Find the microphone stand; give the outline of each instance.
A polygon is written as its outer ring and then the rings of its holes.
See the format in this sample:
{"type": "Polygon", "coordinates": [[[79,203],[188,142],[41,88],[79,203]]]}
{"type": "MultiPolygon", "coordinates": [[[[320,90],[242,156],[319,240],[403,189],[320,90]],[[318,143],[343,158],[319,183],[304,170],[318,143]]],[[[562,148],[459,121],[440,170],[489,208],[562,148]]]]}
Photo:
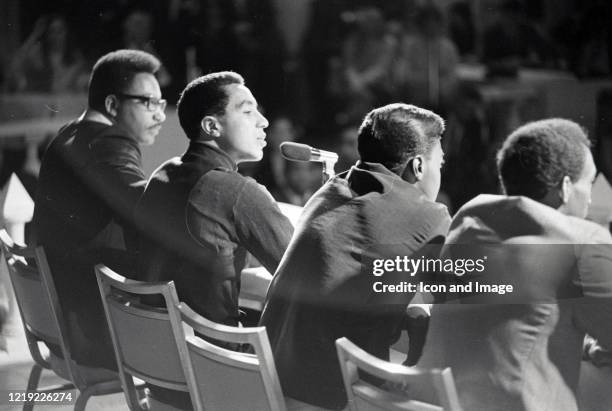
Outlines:
{"type": "Polygon", "coordinates": [[[322,163],[323,167],[322,168],[322,183],[325,184],[329,179],[333,178],[335,174],[334,167],[337,160],[338,159],[325,159],[322,163]]]}

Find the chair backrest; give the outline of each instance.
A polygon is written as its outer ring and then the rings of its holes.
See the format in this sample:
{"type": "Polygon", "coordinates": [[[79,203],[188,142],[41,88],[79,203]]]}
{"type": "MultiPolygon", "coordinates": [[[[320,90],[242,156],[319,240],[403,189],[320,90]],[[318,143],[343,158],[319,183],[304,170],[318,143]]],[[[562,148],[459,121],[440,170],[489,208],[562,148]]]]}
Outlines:
{"type": "MultiPolygon", "coordinates": [[[[43,247],[29,247],[16,245],[5,229],[1,229],[0,234],[0,241],[19,310],[24,327],[29,348],[33,359],[44,368],[51,368],[50,365],[41,353],[38,342],[54,345],[60,347],[67,364],[72,364],[66,329],[57,294],[43,247]]],[[[70,378],[74,381],[73,368],[69,366],[70,378]]]]}
{"type": "Polygon", "coordinates": [[[186,375],[192,398],[192,402],[197,410],[234,410],[243,409],[285,411],[285,403],[265,327],[253,327],[245,328],[228,326],[212,322],[191,310],[184,302],[178,305],[178,315],[175,319],[181,329],[183,346],[180,350],[186,375]],[[224,347],[223,343],[238,346],[249,344],[253,353],[237,352],[224,347]]]}
{"type": "Polygon", "coordinates": [[[350,410],[399,410],[422,411],[457,411],[461,410],[454,382],[450,368],[442,369],[419,369],[391,363],[380,359],[366,352],[344,337],[336,340],[336,346],[350,410]],[[377,386],[363,380],[359,374],[360,370],[370,375],[383,380],[385,384],[377,386]],[[427,392],[429,396],[433,393],[437,398],[433,399],[411,398],[411,394],[420,389],[421,392],[427,392]],[[397,387],[402,387],[406,390],[395,390],[389,389],[391,384],[397,387]]]}
{"type": "Polygon", "coordinates": [[[132,377],[133,376],[157,386],[178,391],[188,391],[177,347],[175,335],[169,313],[177,308],[178,300],[173,282],[148,283],[127,279],[103,265],[97,265],[95,269],[107,321],[109,326],[124,392],[132,409],[139,409],[137,396],[132,377]],[[161,295],[165,304],[161,307],[145,304],[140,299],[153,295],[161,295]]]}

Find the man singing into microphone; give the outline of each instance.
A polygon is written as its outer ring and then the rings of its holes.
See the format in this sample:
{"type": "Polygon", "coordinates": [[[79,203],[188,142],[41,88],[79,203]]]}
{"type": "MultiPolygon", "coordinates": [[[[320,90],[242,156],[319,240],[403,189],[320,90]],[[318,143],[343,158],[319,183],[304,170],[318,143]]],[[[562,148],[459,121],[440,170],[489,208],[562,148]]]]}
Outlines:
{"type": "MultiPolygon", "coordinates": [[[[261,321],[267,328],[284,394],[292,398],[296,403],[303,402],[326,408],[342,409],[347,401],[336,354],[335,339],[345,336],[362,348],[383,359],[388,359],[390,345],[398,338],[405,319],[405,304],[384,305],[377,304],[381,297],[372,295],[372,271],[362,269],[366,259],[381,258],[374,249],[391,247],[397,255],[411,256],[431,242],[438,242],[445,236],[450,222],[450,217],[445,207],[435,202],[440,186],[440,169],[443,163],[443,154],[440,142],[444,127],[443,120],[433,112],[405,104],[392,104],[371,111],[365,118],[359,130],[358,145],[361,161],[348,171],[335,177],[313,196],[304,209],[299,225],[270,287],[261,321]]],[[[403,297],[409,300],[412,294],[403,297]]]]}
{"type": "MultiPolygon", "coordinates": [[[[258,161],[262,158],[268,120],[259,112],[256,100],[240,75],[232,72],[220,72],[206,75],[190,82],[180,96],[177,108],[180,124],[191,143],[182,157],[170,159],[153,174],[137,207],[137,214],[146,225],[142,224],[146,233],[142,242],[139,275],[141,279],[149,281],[174,280],[180,300],[186,302],[198,313],[213,321],[238,327],[241,314],[238,307],[241,271],[245,264],[248,250],[270,271],[274,272],[289,242],[293,229],[290,222],[281,212],[270,194],[252,179],[241,176],[237,171],[237,164],[246,161],[258,161]]],[[[176,393],[165,397],[162,390],[152,390],[152,397],[163,402],[170,400],[174,405],[189,408],[188,395],[180,405],[176,393]]]]}

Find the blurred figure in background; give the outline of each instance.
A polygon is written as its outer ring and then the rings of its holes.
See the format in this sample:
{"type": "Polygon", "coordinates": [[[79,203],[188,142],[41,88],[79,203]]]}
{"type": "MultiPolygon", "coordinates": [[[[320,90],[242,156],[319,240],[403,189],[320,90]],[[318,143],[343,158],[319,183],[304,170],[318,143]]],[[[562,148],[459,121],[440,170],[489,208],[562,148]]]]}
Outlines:
{"type": "Polygon", "coordinates": [[[444,24],[442,12],[432,4],[418,8],[416,19],[416,32],[404,35],[400,43],[398,56],[393,65],[393,79],[397,87],[396,98],[401,101],[408,101],[420,106],[444,112],[455,96],[457,84],[456,67],[459,61],[459,57],[456,47],[447,37],[444,32],[444,24]]]}
{"type": "Polygon", "coordinates": [[[304,206],[318,187],[321,185],[321,170],[317,165],[311,162],[291,161],[283,159],[285,163],[284,183],[276,187],[271,193],[277,201],[291,204],[299,206],[304,206]]]}
{"type": "Polygon", "coordinates": [[[339,159],[335,168],[337,172],[343,172],[347,170],[359,160],[358,143],[358,133],[359,125],[352,125],[346,127],[340,131],[339,139],[340,141],[338,151],[339,159]]]}
{"type": "MultiPolygon", "coordinates": [[[[137,8],[127,14],[122,23],[122,30],[123,34],[121,48],[130,49],[141,50],[160,58],[159,53],[155,45],[155,41],[152,36],[154,28],[154,21],[153,16],[148,10],[137,8]]],[[[158,80],[160,87],[165,88],[171,83],[172,79],[167,69],[162,65],[157,75],[158,80]]]]}
{"type": "Polygon", "coordinates": [[[473,60],[476,56],[476,29],[474,23],[473,15],[469,3],[465,1],[459,1],[452,4],[448,11],[448,15],[449,35],[455,45],[460,56],[464,59],[473,60]]]}
{"type": "Polygon", "coordinates": [[[389,101],[391,93],[391,85],[388,80],[391,66],[397,43],[394,37],[388,33],[386,23],[380,10],[372,7],[365,7],[352,12],[344,12],[343,17],[344,21],[351,26],[351,30],[342,43],[341,55],[339,60],[332,63],[332,77],[330,81],[330,91],[337,98],[340,110],[336,117],[336,122],[342,124],[357,121],[371,109],[389,101]]]}
{"type": "MultiPolygon", "coordinates": [[[[256,95],[260,96],[259,103],[269,113],[273,114],[278,110],[282,109],[284,104],[285,77],[282,64],[285,56],[286,49],[277,24],[275,9],[271,0],[207,0],[207,7],[216,7],[217,16],[210,16],[209,22],[220,18],[224,23],[220,28],[220,41],[214,44],[219,61],[206,63],[216,65],[215,70],[233,70],[241,73],[248,82],[256,95]]],[[[204,68],[202,73],[208,73],[211,69],[204,68]]]]}
{"type": "Polygon", "coordinates": [[[88,72],[81,53],[73,42],[66,20],[63,16],[56,14],[42,16],[36,23],[33,30],[14,57],[7,73],[7,87],[9,91],[22,92],[56,93],[82,91],[86,89],[88,77],[88,72]]]}
{"type": "Polygon", "coordinates": [[[599,3],[592,6],[585,12],[584,19],[580,27],[579,38],[581,41],[575,66],[575,70],[578,76],[583,77],[603,77],[612,75],[612,30],[610,30],[610,19],[612,16],[611,6],[603,3],[599,3]]]}
{"type": "Polygon", "coordinates": [[[333,122],[333,99],[329,92],[331,78],[330,61],[340,54],[344,32],[341,16],[347,5],[347,0],[312,0],[310,4],[309,21],[301,48],[309,112],[305,121],[317,131],[328,131],[328,125],[333,122]]]}
{"type": "Polygon", "coordinates": [[[545,32],[526,16],[522,3],[518,0],[505,0],[499,7],[498,14],[495,22],[485,30],[483,38],[483,61],[487,67],[487,74],[491,77],[513,77],[518,75],[518,70],[521,66],[538,67],[556,67],[558,63],[558,54],[556,48],[545,32]]]}

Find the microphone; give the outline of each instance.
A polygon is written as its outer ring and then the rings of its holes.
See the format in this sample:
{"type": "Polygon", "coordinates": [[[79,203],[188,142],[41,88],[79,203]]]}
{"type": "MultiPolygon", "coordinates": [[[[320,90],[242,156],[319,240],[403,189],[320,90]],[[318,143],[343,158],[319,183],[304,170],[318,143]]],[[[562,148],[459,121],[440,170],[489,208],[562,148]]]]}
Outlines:
{"type": "Polygon", "coordinates": [[[318,149],[304,144],[289,142],[283,142],[280,146],[282,156],[287,160],[298,161],[306,161],[334,163],[338,160],[338,155],[333,152],[318,149]]]}

